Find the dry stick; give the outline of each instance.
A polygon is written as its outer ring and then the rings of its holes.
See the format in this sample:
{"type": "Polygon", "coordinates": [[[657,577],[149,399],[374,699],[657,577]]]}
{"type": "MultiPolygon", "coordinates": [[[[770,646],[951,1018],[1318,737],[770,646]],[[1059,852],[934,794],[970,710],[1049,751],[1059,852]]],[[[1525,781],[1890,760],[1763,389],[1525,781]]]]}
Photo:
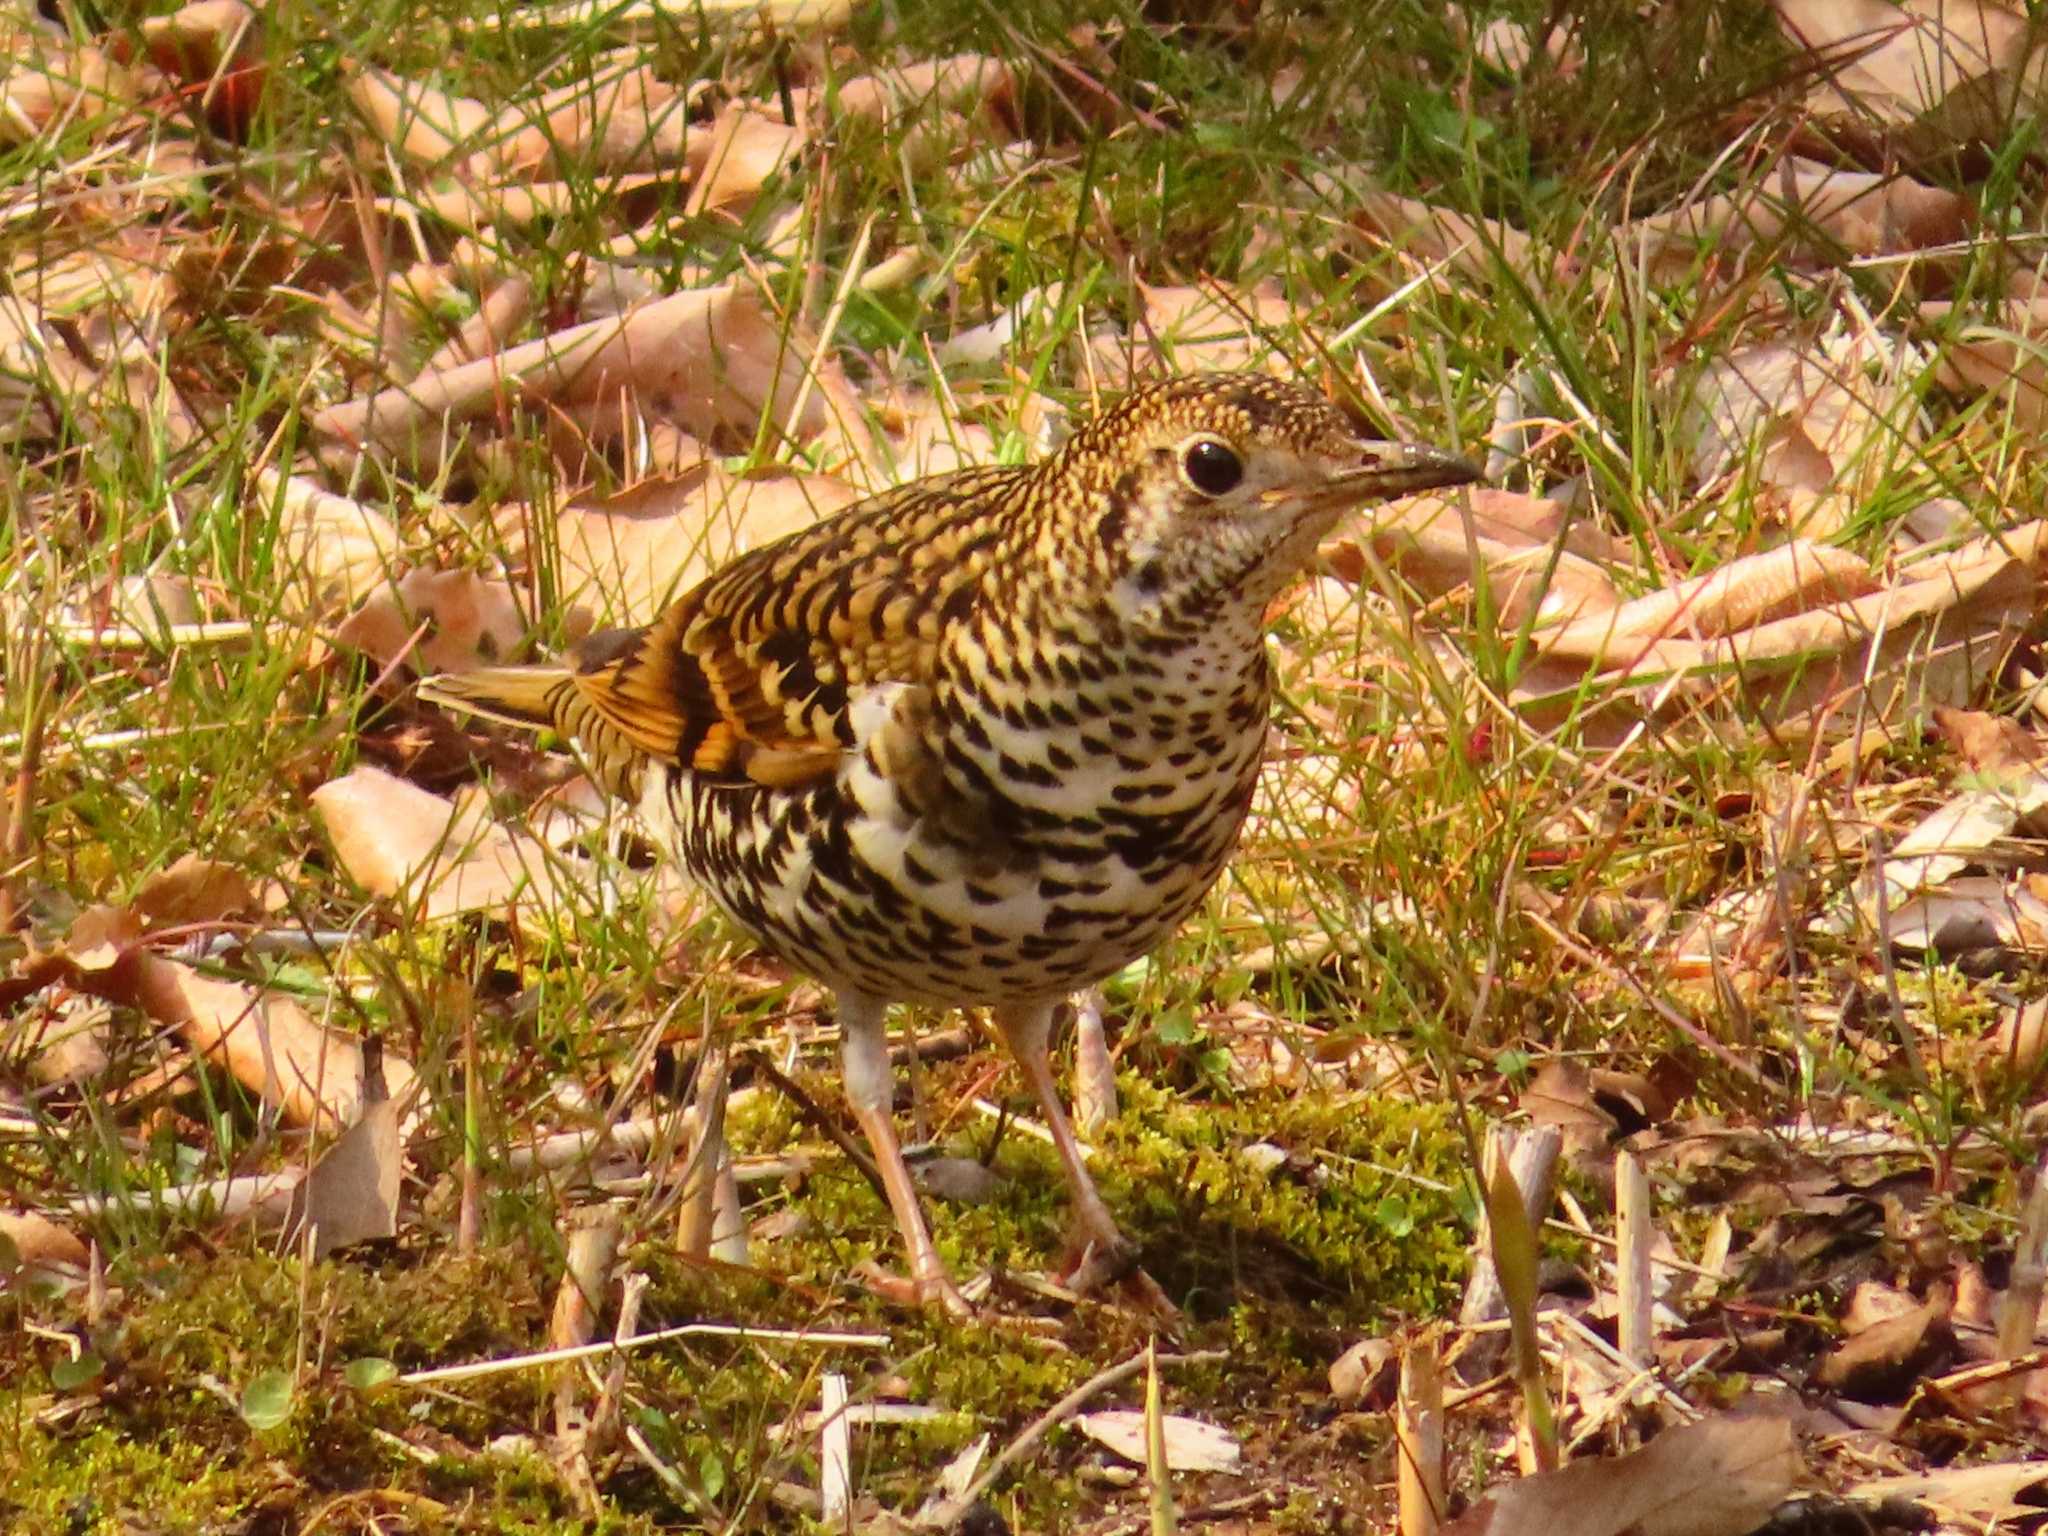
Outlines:
{"type": "Polygon", "coordinates": [[[805,1091],[774,1064],[765,1051],[753,1047],[748,1053],[754,1069],[795,1105],[806,1121],[832,1141],[869,1183],[882,1201],[887,1202],[887,1193],[875,1164],[852,1140],[840,1126],[805,1091]]]}
{"type": "Polygon", "coordinates": [[[2032,1347],[2044,1289],[2048,1282],[2048,1158],[2036,1167],[2033,1185],[2023,1211],[2020,1236],[2016,1244],[2008,1289],[1998,1317],[1998,1344],[2001,1360],[2010,1361],[2020,1357],[2032,1347]]]}
{"type": "Polygon", "coordinates": [[[1434,1536],[1447,1509],[1444,1473],[1444,1411],[1441,1368],[1437,1339],[1431,1333],[1412,1340],[1402,1354],[1395,1421],[1400,1536],[1434,1536]]]}
{"type": "Polygon", "coordinates": [[[746,1341],[770,1341],[830,1347],[886,1348],[893,1342],[888,1334],[815,1331],[750,1327],[745,1325],[693,1323],[652,1331],[627,1338],[411,1372],[397,1378],[398,1384],[416,1386],[463,1380],[562,1363],[686,1337],[725,1338],[746,1341]]]}
{"type": "MultiPolygon", "coordinates": [[[[951,1528],[1000,1477],[1028,1454],[1045,1435],[1069,1418],[1093,1397],[1145,1371],[1149,1353],[1141,1352],[1115,1366],[1102,1371],[1060,1399],[1012,1441],[958,1497],[939,1507],[928,1523],[941,1529],[951,1528]]],[[[1160,1364],[1214,1364],[1229,1358],[1226,1351],[1212,1350],[1156,1357],[1160,1364]]]]}
{"type": "Polygon", "coordinates": [[[1651,1249],[1654,1230],[1650,1184],[1640,1159],[1622,1149],[1615,1154],[1617,1251],[1616,1262],[1618,1301],[1618,1350],[1636,1369],[1651,1366],[1654,1340],[1651,1249]]]}

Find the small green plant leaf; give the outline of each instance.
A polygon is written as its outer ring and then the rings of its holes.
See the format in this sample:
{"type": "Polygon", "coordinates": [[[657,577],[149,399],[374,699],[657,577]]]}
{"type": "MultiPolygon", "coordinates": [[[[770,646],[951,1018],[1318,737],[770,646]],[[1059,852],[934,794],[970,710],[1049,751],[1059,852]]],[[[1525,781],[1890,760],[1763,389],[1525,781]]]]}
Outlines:
{"type": "Polygon", "coordinates": [[[726,1485],[727,1477],[725,1464],[715,1451],[706,1451],[699,1464],[699,1479],[701,1491],[709,1499],[717,1499],[726,1485]]]}
{"type": "Polygon", "coordinates": [[[1415,1221],[1413,1212],[1405,1200],[1396,1195],[1389,1194],[1380,1200],[1375,1209],[1375,1219],[1388,1235],[1397,1238],[1408,1236],[1414,1231],[1415,1221]]]}
{"type": "Polygon", "coordinates": [[[361,1392],[370,1392],[386,1385],[395,1380],[400,1373],[394,1361],[381,1357],[360,1357],[347,1363],[343,1372],[344,1381],[352,1389],[361,1392]]]}
{"type": "Polygon", "coordinates": [[[250,1381],[244,1391],[240,1407],[242,1417],[252,1428],[260,1431],[278,1427],[290,1418],[295,1396],[294,1373],[284,1370],[268,1370],[260,1373],[250,1381]]]}
{"type": "Polygon", "coordinates": [[[88,1352],[75,1358],[65,1357],[50,1369],[50,1382],[57,1391],[71,1391],[76,1390],[98,1379],[104,1372],[105,1362],[95,1354],[88,1352]]]}

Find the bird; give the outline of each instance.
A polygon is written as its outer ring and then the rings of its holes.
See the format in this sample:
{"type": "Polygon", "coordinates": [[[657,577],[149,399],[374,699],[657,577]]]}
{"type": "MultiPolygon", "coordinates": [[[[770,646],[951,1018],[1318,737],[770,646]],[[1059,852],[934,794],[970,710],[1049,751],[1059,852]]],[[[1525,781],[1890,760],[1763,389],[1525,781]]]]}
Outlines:
{"type": "Polygon", "coordinates": [[[973,1315],[935,1247],[895,1131],[885,1012],[894,1003],[986,1009],[1035,1097],[1063,1172],[1091,1278],[1129,1273],[1138,1258],[1092,1180],[1055,1082],[1049,1045],[1060,1003],[1150,952],[1198,907],[1232,855],[1260,767],[1272,696],[1263,625],[1271,601],[1312,564],[1318,544],[1348,512],[1374,502],[1477,480],[1478,469],[1443,449],[1362,437],[1346,413],[1303,383],[1253,373],[1198,373],[1133,388],[1035,464],[965,468],[892,487],[722,566],[642,628],[593,633],[560,665],[491,668],[427,678],[420,693],[442,707],[575,738],[594,779],[636,807],[649,830],[732,921],[833,994],[847,1102],[870,1146],[908,1257],[911,1296],[961,1317],[973,1315]]]}

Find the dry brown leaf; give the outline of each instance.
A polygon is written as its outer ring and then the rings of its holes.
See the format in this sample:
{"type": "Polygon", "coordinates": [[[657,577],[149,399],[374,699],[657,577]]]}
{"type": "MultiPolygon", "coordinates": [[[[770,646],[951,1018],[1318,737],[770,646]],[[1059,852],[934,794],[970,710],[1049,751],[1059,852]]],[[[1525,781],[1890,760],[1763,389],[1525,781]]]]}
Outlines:
{"type": "Polygon", "coordinates": [[[1500,624],[1511,631],[1531,622],[1558,626],[1582,614],[1613,609],[1619,598],[1601,562],[1620,558],[1619,544],[1589,526],[1573,524],[1558,504],[1518,493],[1482,488],[1457,497],[1418,496],[1395,501],[1373,511],[1364,540],[1348,530],[1324,545],[1321,553],[1336,576],[1355,584],[1365,584],[1372,570],[1366,551],[1428,601],[1471,587],[1483,572],[1500,624]]]}
{"type": "Polygon", "coordinates": [[[551,415],[582,422],[594,442],[612,441],[646,415],[708,441],[750,442],[764,414],[802,441],[832,425],[832,400],[844,392],[843,379],[829,361],[816,388],[804,388],[814,344],[799,328],[780,324],[752,286],[727,285],[675,294],[612,318],[589,322],[504,351],[492,357],[431,374],[323,410],[313,420],[314,431],[346,451],[373,449],[397,455],[435,454],[450,423],[502,416],[507,406],[524,402],[545,406],[551,415]],[[791,420],[802,396],[802,416],[791,420]]]}
{"type": "Polygon", "coordinates": [[[0,1271],[10,1281],[21,1275],[29,1277],[71,1278],[70,1272],[82,1272],[91,1260],[84,1242],[68,1229],[38,1213],[0,1209],[0,1237],[12,1245],[14,1262],[20,1266],[17,1272],[0,1271]]]}
{"type": "Polygon", "coordinates": [[[1845,257],[1867,257],[1922,250],[1966,239],[1974,210],[1964,195],[1897,175],[1879,175],[1836,168],[1788,155],[1768,173],[1731,191],[1624,224],[1618,233],[1623,240],[1639,241],[1652,272],[1669,280],[1686,274],[1707,248],[1723,259],[1756,251],[1776,261],[1833,265],[1845,257]]]}
{"type": "Polygon", "coordinates": [[[2048,744],[2009,717],[1977,711],[1938,706],[1932,712],[1934,727],[1972,773],[1999,775],[2030,766],[2048,755],[2048,744]]]}
{"type": "Polygon", "coordinates": [[[201,85],[200,104],[214,130],[236,139],[243,136],[258,109],[265,80],[260,17],[247,0],[198,0],[167,16],[147,17],[141,21],[141,34],[152,62],[169,77],[201,85]]]}
{"type": "Polygon", "coordinates": [[[1554,1058],[1542,1064],[1520,1096],[1519,1106],[1533,1125],[1553,1127],[1563,1133],[1568,1151],[1575,1157],[1607,1147],[1620,1128],[1614,1116],[1595,1099],[1591,1073],[1583,1064],[1554,1058]]]}
{"type": "Polygon", "coordinates": [[[516,903],[548,910],[563,900],[546,849],[528,839],[517,838],[502,827],[375,767],[362,767],[313,791],[312,798],[347,873],[373,894],[403,900],[422,920],[435,921],[470,911],[499,909],[516,903]]]}
{"type": "MultiPolygon", "coordinates": [[[[448,171],[465,168],[471,157],[512,130],[500,126],[499,115],[484,103],[398,77],[374,66],[362,66],[348,77],[347,93],[382,141],[408,160],[435,170],[448,171]]],[[[487,177],[490,168],[486,163],[477,168],[487,177]]]]}
{"type": "MultiPolygon", "coordinates": [[[[34,968],[36,986],[62,980],[81,992],[121,1006],[137,1008],[156,1023],[172,1027],[187,1046],[229,1070],[236,1079],[295,1123],[337,1129],[358,1117],[359,1044],[350,1034],[321,1027],[291,998],[226,979],[206,976],[182,963],[150,952],[133,941],[139,927],[131,916],[126,923],[75,924],[71,942],[34,968]]],[[[412,1067],[386,1053],[386,1072],[394,1093],[416,1116],[420,1090],[412,1067]]]]}
{"type": "Polygon", "coordinates": [[[629,56],[624,66],[598,71],[544,94],[528,113],[535,120],[507,135],[489,151],[502,176],[551,179],[573,170],[609,172],[653,172],[683,164],[692,137],[682,90],[659,76],[649,62],[629,56]]]}
{"type": "MultiPolygon", "coordinates": [[[[1162,1415],[1168,1470],[1187,1473],[1233,1473],[1241,1470],[1242,1450],[1235,1438],[1225,1429],[1180,1415],[1162,1415]]],[[[1147,1465],[1145,1413],[1135,1410],[1106,1410],[1077,1415],[1072,1422],[1076,1428],[1123,1459],[1137,1465],[1147,1465]]]]}
{"type": "Polygon", "coordinates": [[[963,468],[995,463],[998,447],[992,433],[985,427],[962,421],[930,394],[915,392],[893,392],[874,409],[886,471],[870,489],[963,468]]]}
{"type": "MultiPolygon", "coordinates": [[[[342,1247],[395,1235],[404,1158],[399,1101],[387,1095],[379,1066],[372,1081],[361,1086],[366,1103],[359,1118],[321,1155],[294,1190],[286,1223],[286,1243],[296,1244],[310,1225],[312,1233],[311,1256],[317,1260],[342,1247]]],[[[377,1057],[365,1050],[364,1059],[375,1062],[377,1057]]]]}
{"type": "Polygon", "coordinates": [[[1930,150],[1981,137],[2002,143],[2011,123],[2038,103],[2041,65],[2035,34],[2025,17],[1978,0],[1776,0],[1780,22],[1790,40],[1826,59],[1806,102],[1810,111],[1850,122],[1917,127],[1930,150]]]}
{"type": "MultiPolygon", "coordinates": [[[[587,203],[591,194],[586,182],[563,181],[472,182],[442,183],[410,190],[404,198],[380,199],[379,207],[403,215],[416,208],[472,235],[493,227],[520,228],[542,220],[561,218],[587,203]]],[[[635,204],[636,195],[673,185],[673,173],[648,172],[616,176],[606,183],[606,193],[618,211],[635,204]]]]}
{"type": "Polygon", "coordinates": [[[1015,73],[1004,60],[982,54],[960,54],[931,60],[922,60],[846,81],[836,92],[836,105],[841,116],[872,119],[886,124],[920,111],[938,111],[1007,122],[1014,115],[1015,73]]]}
{"type": "MultiPolygon", "coordinates": [[[[2034,435],[2048,429],[2048,356],[2043,342],[2048,339],[2048,294],[2036,291],[2029,297],[2011,297],[1994,317],[1998,323],[1966,325],[1940,352],[1936,377],[1943,387],[1961,393],[1987,393],[1999,398],[2020,430],[2034,435]]],[[[1923,303],[1918,309],[1923,320],[1939,324],[1955,310],[1955,304],[1946,301],[1923,303]]]]}
{"type": "Polygon", "coordinates": [[[733,100],[722,109],[710,132],[693,138],[686,158],[694,182],[685,209],[691,216],[717,211],[739,221],[753,204],[764,184],[794,160],[808,139],[804,128],[784,123],[778,114],[746,100],[733,100]]]}
{"type": "Polygon", "coordinates": [[[1562,258],[1541,257],[1530,237],[1501,221],[1479,219],[1377,189],[1370,189],[1359,195],[1359,208],[1351,223],[1359,236],[1376,245],[1383,244],[1432,265],[1448,265],[1470,277],[1487,279],[1503,265],[1539,285],[1570,277],[1569,264],[1562,258]]]}
{"type": "Polygon", "coordinates": [[[1954,1339],[1949,1323],[1954,1295],[1946,1284],[1936,1286],[1924,1305],[1873,1322],[1839,1344],[1821,1364],[1814,1379],[1822,1387],[1864,1402],[1886,1402],[1906,1394],[1953,1355],[1954,1339]]]}
{"type": "Polygon", "coordinates": [[[598,627],[640,625],[650,622],[671,599],[687,591],[728,561],[827,516],[857,499],[856,490],[836,478],[775,470],[739,477],[708,461],[686,474],[647,481],[609,497],[571,502],[556,519],[555,581],[565,602],[588,608],[598,627]]]}
{"type": "Polygon", "coordinates": [[[364,503],[325,491],[308,478],[266,471],[258,477],[259,495],[278,506],[277,556],[290,600],[288,612],[317,615],[353,605],[389,584],[398,559],[399,541],[396,527],[383,513],[364,503]]]}
{"type": "Polygon", "coordinates": [[[2028,1080],[2048,1064],[2048,996],[2010,1005],[2005,1011],[1988,1043],[1991,1055],[1988,1064],[2009,1078],[2028,1080]]]}
{"type": "Polygon", "coordinates": [[[166,869],[147,877],[130,905],[145,931],[262,917],[274,909],[283,892],[272,882],[257,883],[237,866],[187,853],[166,869]]]}
{"type": "Polygon", "coordinates": [[[2039,1515],[2041,1503],[2020,1498],[2048,1481],[2048,1460],[2038,1460],[1944,1467],[1921,1473],[1867,1479],[1844,1489],[1844,1497],[1874,1504],[1895,1499],[1928,1505],[1961,1519],[1999,1523],[2039,1515]]]}
{"type": "Polygon", "coordinates": [[[1922,434],[1921,414],[1912,399],[1912,380],[1874,330],[1866,329],[1806,346],[1779,341],[1719,356],[1689,384],[1680,411],[1680,424],[1692,441],[1692,469],[1702,482],[1750,468],[1759,491],[1771,493],[1781,523],[1810,537],[1830,537],[1860,514],[1868,489],[1922,434]]]}
{"type": "MultiPolygon", "coordinates": [[[[1537,54],[1535,43],[1525,25],[1505,17],[1496,17],[1473,36],[1471,44],[1475,56],[1506,73],[1519,74],[1526,70],[1537,54]]],[[[1569,79],[1576,75],[1583,62],[1583,54],[1569,28],[1563,25],[1552,25],[1545,28],[1543,51],[1558,79],[1569,79]]]]}
{"type": "MultiPolygon", "coordinates": [[[[1276,332],[1292,333],[1294,310],[1276,282],[1266,281],[1244,291],[1217,282],[1201,286],[1151,286],[1140,281],[1137,285],[1142,307],[1129,342],[1142,355],[1149,355],[1170,372],[1250,369],[1279,356],[1267,337],[1276,332]]],[[[1134,371],[1127,367],[1127,348],[1120,342],[1098,342],[1094,347],[1108,378],[1126,382],[1134,371]]]]}
{"type": "Polygon", "coordinates": [[[1497,1487],[1465,1515],[1443,1528],[1446,1536],[1595,1536],[1748,1536],[1792,1490],[1802,1466],[1790,1423],[1783,1419],[1723,1417],[1665,1431],[1641,1450],[1617,1459],[1588,1461],[1497,1487]]]}
{"type": "Polygon", "coordinates": [[[5,37],[5,74],[0,79],[0,144],[16,145],[32,142],[55,125],[121,112],[134,104],[136,87],[133,76],[96,47],[71,48],[51,42],[48,33],[23,28],[10,30],[5,37]]]}
{"type": "Polygon", "coordinates": [[[1701,640],[1757,635],[1780,617],[1796,618],[1812,611],[1815,605],[1869,594],[1877,584],[1864,559],[1833,546],[1797,540],[1762,554],[1740,558],[1707,573],[1605,611],[1589,613],[1563,624],[1538,626],[1532,639],[1543,656],[1609,664],[1649,655],[1678,635],[1701,640]]]}
{"type": "Polygon", "coordinates": [[[529,629],[508,583],[468,571],[415,570],[374,594],[334,630],[335,642],[364,651],[387,668],[403,657],[414,674],[468,671],[513,660],[529,629]],[[423,624],[426,630],[416,645],[408,645],[423,624]]]}

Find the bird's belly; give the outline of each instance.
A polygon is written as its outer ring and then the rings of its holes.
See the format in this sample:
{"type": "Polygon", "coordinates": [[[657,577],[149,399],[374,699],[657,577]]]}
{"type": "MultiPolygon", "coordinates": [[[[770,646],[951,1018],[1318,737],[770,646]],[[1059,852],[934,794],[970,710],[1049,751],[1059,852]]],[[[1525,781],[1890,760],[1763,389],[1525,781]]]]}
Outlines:
{"type": "Polygon", "coordinates": [[[852,987],[887,1000],[968,1006],[1052,998],[1099,980],[1149,952],[1197,907],[1229,858],[1249,789],[1219,779],[1210,813],[1160,824],[1090,827],[1087,819],[994,853],[986,846],[971,850],[895,804],[885,784],[830,780],[796,791],[702,784],[680,771],[643,797],[642,814],[669,838],[676,856],[727,915],[787,960],[835,987],[852,987]]]}

